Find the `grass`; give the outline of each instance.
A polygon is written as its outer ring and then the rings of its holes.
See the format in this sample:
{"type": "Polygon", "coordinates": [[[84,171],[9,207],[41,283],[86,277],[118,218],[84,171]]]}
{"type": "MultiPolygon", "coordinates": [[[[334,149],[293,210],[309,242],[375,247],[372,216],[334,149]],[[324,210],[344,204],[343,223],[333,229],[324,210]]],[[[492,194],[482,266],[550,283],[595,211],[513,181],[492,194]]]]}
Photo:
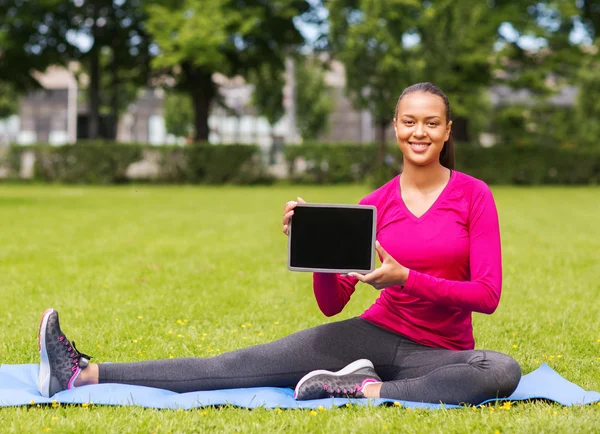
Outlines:
{"type": "MultiPolygon", "coordinates": [[[[50,305],[59,311],[66,334],[98,362],[115,362],[186,356],[209,357],[219,353],[269,341],[307,327],[358,315],[376,299],[377,291],[361,285],[343,313],[330,320],[318,311],[312,292],[310,275],[286,271],[286,238],[281,233],[281,213],[285,202],[299,195],[312,202],[354,203],[369,191],[360,186],[243,188],[237,187],[79,187],[0,185],[0,295],[0,362],[5,363],[37,363],[36,335],[40,314],[50,305]]],[[[493,189],[499,209],[503,242],[504,288],[500,307],[493,316],[474,315],[476,346],[511,353],[526,374],[546,362],[568,379],[589,390],[600,390],[600,277],[599,188],[524,188],[498,187],[493,189]]],[[[600,405],[566,408],[546,402],[514,403],[509,409],[498,405],[474,410],[410,410],[394,407],[348,408],[320,411],[212,408],[184,412],[95,406],[1,408],[2,430],[33,432],[220,432],[398,432],[592,432],[598,429],[600,405]]]]}

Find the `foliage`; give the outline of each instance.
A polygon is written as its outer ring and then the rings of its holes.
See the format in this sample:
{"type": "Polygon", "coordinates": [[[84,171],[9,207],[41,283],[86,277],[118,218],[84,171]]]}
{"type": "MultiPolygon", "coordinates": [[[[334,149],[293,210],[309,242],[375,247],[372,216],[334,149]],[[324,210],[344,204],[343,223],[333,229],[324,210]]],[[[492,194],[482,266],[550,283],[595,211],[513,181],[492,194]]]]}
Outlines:
{"type": "Polygon", "coordinates": [[[67,34],[69,30],[68,19],[71,7],[69,2],[58,0],[35,1],[31,0],[9,0],[0,2],[0,81],[11,83],[18,92],[38,88],[39,84],[34,75],[36,71],[44,71],[50,64],[66,65],[69,59],[77,53],[77,48],[67,40],[67,34]]]}
{"type": "Polygon", "coordinates": [[[256,107],[258,114],[265,117],[271,126],[275,125],[281,118],[285,112],[283,104],[283,91],[285,83],[284,71],[280,67],[274,68],[272,64],[264,63],[249,73],[249,81],[254,87],[252,98],[252,104],[256,107]]]}
{"type": "MultiPolygon", "coordinates": [[[[344,63],[346,70],[347,89],[356,108],[371,110],[377,127],[384,128],[389,124],[393,116],[393,109],[402,90],[409,85],[416,82],[424,65],[415,55],[415,51],[401,43],[405,35],[414,30],[415,22],[421,2],[412,0],[333,0],[329,2],[330,24],[330,40],[333,56],[344,63]]],[[[384,138],[380,132],[380,142],[384,138]]]]}
{"type": "Polygon", "coordinates": [[[0,120],[7,118],[17,113],[19,109],[19,96],[11,83],[0,80],[0,120]]]}
{"type": "Polygon", "coordinates": [[[214,146],[207,144],[195,144],[183,147],[175,146],[164,146],[158,147],[141,144],[121,144],[113,142],[103,142],[92,141],[57,147],[45,145],[11,147],[6,160],[13,178],[19,174],[22,153],[33,150],[35,157],[34,180],[49,182],[86,184],[111,184],[132,181],[169,183],[244,184],[271,183],[272,179],[263,166],[257,147],[248,145],[230,145],[214,146]],[[158,172],[134,177],[128,173],[129,166],[144,160],[155,161],[158,165],[158,172]]]}
{"type": "Polygon", "coordinates": [[[193,108],[189,95],[173,91],[166,93],[163,107],[163,111],[166,129],[169,134],[172,134],[177,137],[191,137],[193,134],[194,123],[193,114],[193,108]]]}
{"type": "Polygon", "coordinates": [[[117,1],[109,0],[92,1],[88,0],[72,1],[48,0],[41,1],[23,0],[11,0],[0,3],[0,40],[2,48],[0,59],[0,80],[10,81],[22,92],[38,87],[35,72],[44,72],[49,65],[67,65],[73,60],[84,66],[88,79],[90,128],[89,137],[96,138],[99,131],[99,116],[102,104],[106,104],[112,117],[112,136],[116,133],[115,119],[128,102],[123,96],[132,94],[128,88],[147,84],[149,54],[149,40],[144,28],[145,14],[140,0],[117,1]],[[101,56],[104,50],[111,54],[101,56]],[[87,40],[91,46],[86,47],[87,40]],[[110,79],[102,78],[110,75],[110,79]]]}
{"type": "Polygon", "coordinates": [[[305,140],[314,140],[322,133],[326,132],[329,125],[329,115],[333,108],[333,96],[331,91],[325,81],[325,75],[324,66],[315,58],[299,58],[296,64],[296,114],[298,127],[301,137],[305,140]]]}
{"type": "Polygon", "coordinates": [[[591,58],[582,65],[578,78],[579,91],[575,108],[576,114],[575,118],[576,122],[578,135],[584,144],[600,149],[600,59],[591,58]]]}
{"type": "Polygon", "coordinates": [[[304,41],[294,24],[294,20],[310,11],[311,5],[307,0],[281,0],[274,2],[266,2],[259,0],[207,0],[200,2],[189,0],[178,1],[164,0],[148,6],[148,28],[160,52],[154,60],[154,67],[166,72],[176,79],[178,88],[188,93],[193,101],[195,116],[195,139],[199,141],[208,139],[208,112],[217,92],[211,76],[217,72],[227,76],[246,75],[257,68],[268,66],[269,73],[274,75],[283,69],[283,59],[296,46],[304,41]]]}
{"type": "MultiPolygon", "coordinates": [[[[456,162],[457,169],[479,178],[491,184],[597,184],[600,180],[600,151],[542,146],[530,146],[526,143],[498,144],[490,149],[477,146],[457,145],[456,162]]],[[[383,170],[378,169],[376,162],[377,145],[305,144],[286,148],[286,157],[290,170],[290,179],[295,182],[325,184],[345,182],[368,182],[377,186],[401,172],[402,164],[402,154],[395,148],[386,148],[383,170]]]]}

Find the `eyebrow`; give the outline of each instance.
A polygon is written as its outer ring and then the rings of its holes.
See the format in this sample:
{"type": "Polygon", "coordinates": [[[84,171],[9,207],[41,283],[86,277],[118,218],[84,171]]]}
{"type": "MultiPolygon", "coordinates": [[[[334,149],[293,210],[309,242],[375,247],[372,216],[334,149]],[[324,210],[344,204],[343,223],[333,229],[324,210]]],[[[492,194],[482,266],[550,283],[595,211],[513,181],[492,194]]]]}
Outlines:
{"type": "MultiPolygon", "coordinates": [[[[431,115],[433,116],[428,116],[424,118],[426,119],[430,119],[437,118],[441,119],[441,117],[436,115],[431,115]]],[[[413,118],[417,118],[415,116],[408,114],[403,114],[399,115],[402,116],[413,118]]]]}

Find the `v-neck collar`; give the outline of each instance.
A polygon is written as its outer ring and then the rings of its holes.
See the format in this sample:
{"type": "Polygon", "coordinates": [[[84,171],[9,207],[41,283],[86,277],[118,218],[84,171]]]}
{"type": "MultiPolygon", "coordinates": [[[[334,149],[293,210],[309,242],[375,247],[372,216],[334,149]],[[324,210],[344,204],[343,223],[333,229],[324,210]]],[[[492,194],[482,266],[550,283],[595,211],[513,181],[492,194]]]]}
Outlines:
{"type": "Polygon", "coordinates": [[[402,174],[398,175],[396,184],[397,188],[397,197],[399,201],[401,207],[404,212],[413,220],[417,222],[421,221],[429,215],[439,204],[443,200],[450,190],[450,187],[453,181],[456,176],[456,170],[451,170],[450,178],[441,192],[432,204],[422,215],[418,217],[410,211],[410,210],[406,205],[402,197],[400,183],[400,178],[402,174]]]}

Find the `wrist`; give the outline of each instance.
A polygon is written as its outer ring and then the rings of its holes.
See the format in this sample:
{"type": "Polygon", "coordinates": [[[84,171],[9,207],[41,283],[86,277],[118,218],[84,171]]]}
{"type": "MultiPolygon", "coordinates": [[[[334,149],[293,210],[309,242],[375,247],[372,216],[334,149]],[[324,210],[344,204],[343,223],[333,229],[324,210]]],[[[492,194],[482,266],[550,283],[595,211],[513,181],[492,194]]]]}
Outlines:
{"type": "Polygon", "coordinates": [[[401,275],[401,286],[404,286],[406,283],[408,279],[410,271],[410,269],[404,266],[401,275]]]}

